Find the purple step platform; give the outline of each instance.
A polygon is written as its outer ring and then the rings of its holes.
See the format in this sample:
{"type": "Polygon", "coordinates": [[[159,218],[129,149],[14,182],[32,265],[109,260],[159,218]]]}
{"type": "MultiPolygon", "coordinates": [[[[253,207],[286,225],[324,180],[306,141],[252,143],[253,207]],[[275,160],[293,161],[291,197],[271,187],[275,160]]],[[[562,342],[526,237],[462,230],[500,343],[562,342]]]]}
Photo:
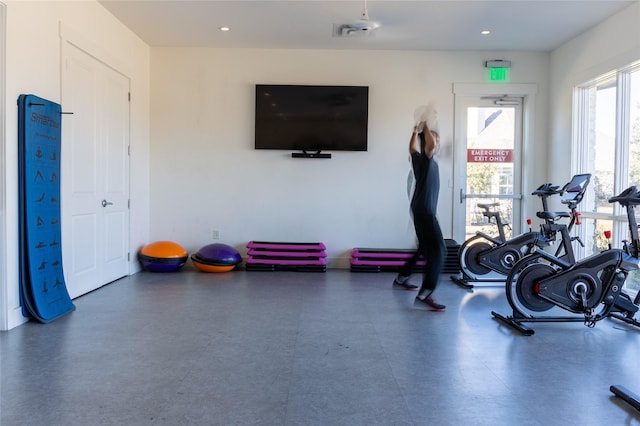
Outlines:
{"type": "Polygon", "coordinates": [[[319,242],[306,243],[251,241],[247,244],[248,252],[248,256],[246,260],[245,265],[247,271],[265,271],[288,270],[303,272],[326,272],[326,258],[325,245],[319,242]]]}
{"type": "MultiPolygon", "coordinates": [[[[392,249],[370,248],[354,248],[351,253],[350,268],[351,272],[378,272],[391,271],[395,272],[415,253],[415,249],[392,249]]],[[[414,270],[416,272],[422,272],[424,268],[425,263],[423,259],[418,261],[414,270]]]]}
{"type": "Polygon", "coordinates": [[[258,257],[288,258],[322,258],[326,257],[326,253],[323,251],[289,251],[267,250],[256,249],[250,248],[247,254],[251,256],[258,257]]]}
{"type": "Polygon", "coordinates": [[[260,258],[256,258],[252,256],[248,256],[247,261],[248,264],[268,264],[291,265],[312,265],[317,266],[326,265],[326,259],[322,258],[314,260],[306,259],[278,259],[260,258]]]}
{"type": "Polygon", "coordinates": [[[245,266],[246,271],[284,271],[307,272],[326,272],[326,265],[292,265],[270,264],[248,264],[248,262],[245,266]]]}
{"type": "Polygon", "coordinates": [[[352,250],[351,257],[359,259],[408,259],[413,255],[413,251],[406,250],[406,251],[395,250],[386,252],[382,251],[367,251],[367,249],[360,249],[356,248],[352,250]]]}
{"type": "MultiPolygon", "coordinates": [[[[404,260],[372,260],[354,259],[350,260],[351,265],[364,266],[385,266],[398,267],[402,266],[405,262],[404,260]]],[[[419,260],[416,264],[418,266],[423,266],[427,263],[423,260],[419,260]]]]}
{"type": "MultiPolygon", "coordinates": [[[[352,272],[367,272],[398,271],[405,261],[413,256],[415,249],[395,249],[373,248],[354,248],[351,253],[351,259],[350,263],[352,272]]],[[[460,246],[455,240],[445,239],[447,251],[442,273],[458,273],[460,269],[458,258],[458,251],[460,246]]],[[[426,263],[421,258],[416,265],[415,272],[422,272],[426,263]]]]}
{"type": "Polygon", "coordinates": [[[277,242],[255,241],[251,241],[247,244],[247,248],[254,249],[276,250],[289,251],[305,251],[309,250],[314,251],[321,251],[326,249],[325,245],[320,242],[305,243],[305,242],[300,243],[296,242],[277,242]]]}

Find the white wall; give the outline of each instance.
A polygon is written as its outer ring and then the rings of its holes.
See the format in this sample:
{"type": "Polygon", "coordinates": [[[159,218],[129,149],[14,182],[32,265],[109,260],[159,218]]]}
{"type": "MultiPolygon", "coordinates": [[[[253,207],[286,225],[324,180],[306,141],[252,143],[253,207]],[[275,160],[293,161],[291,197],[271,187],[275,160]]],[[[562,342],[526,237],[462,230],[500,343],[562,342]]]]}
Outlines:
{"type": "MultiPolygon", "coordinates": [[[[148,241],[148,228],[149,86],[149,68],[150,58],[149,47],[96,2],[91,1],[7,1],[6,96],[6,140],[4,164],[6,174],[3,192],[6,209],[6,265],[0,285],[4,303],[0,303],[0,329],[9,329],[24,321],[20,313],[18,287],[18,260],[17,108],[17,99],[20,94],[34,94],[55,102],[60,102],[61,90],[61,48],[60,27],[66,36],[77,40],[100,59],[116,66],[124,74],[131,78],[132,101],[131,106],[131,249],[133,254],[148,241]]],[[[131,263],[132,273],[139,269],[134,257],[131,263]]],[[[60,178],[64,180],[64,170],[60,178]]]]}
{"type": "MultiPolygon", "coordinates": [[[[528,167],[525,179],[532,185],[543,180],[562,181],[568,179],[571,132],[571,92],[573,85],[640,58],[640,5],[635,4],[550,54],[529,52],[419,52],[187,49],[149,48],[94,1],[33,2],[7,1],[7,37],[5,183],[4,192],[7,246],[3,293],[10,308],[0,317],[0,328],[11,328],[20,322],[17,287],[17,95],[30,92],[57,102],[60,97],[60,22],[127,69],[123,72],[132,77],[132,211],[131,244],[132,254],[149,241],[168,238],[180,242],[191,252],[212,241],[211,230],[220,230],[220,241],[242,250],[249,240],[323,241],[327,245],[332,267],[348,267],[349,250],[354,247],[408,247],[414,237],[409,221],[406,178],[409,167],[406,146],[415,108],[432,99],[438,107],[444,147],[441,155],[442,191],[439,214],[446,237],[450,236],[455,195],[449,186],[452,178],[453,110],[452,83],[484,83],[483,60],[499,57],[512,60],[511,83],[536,83],[539,87],[532,137],[525,149],[528,167]],[[289,152],[253,151],[253,84],[260,83],[354,84],[370,86],[370,150],[365,153],[334,152],[331,160],[292,159],[289,152]]],[[[132,272],[138,267],[133,256],[132,272]]],[[[525,210],[536,211],[535,203],[525,210]]]]}
{"type": "MultiPolygon", "coordinates": [[[[551,181],[566,181],[570,176],[570,169],[572,130],[572,102],[573,90],[575,86],[592,80],[606,73],[640,60],[640,0],[554,51],[550,54],[550,101],[549,105],[550,123],[549,167],[551,181]]],[[[590,172],[586,170],[580,172],[590,172]]]]}
{"type": "MultiPolygon", "coordinates": [[[[488,59],[502,58],[512,60],[511,83],[534,83],[538,84],[537,111],[545,111],[547,102],[548,54],[509,52],[422,52],[151,48],[151,240],[172,240],[182,244],[191,254],[204,245],[219,242],[235,246],[244,256],[247,242],[253,240],[310,242],[321,241],[328,245],[329,267],[348,268],[351,248],[358,247],[404,248],[413,247],[414,235],[410,222],[406,182],[409,167],[407,146],[416,108],[433,100],[438,110],[443,149],[439,157],[442,183],[439,214],[445,238],[450,238],[455,195],[452,187],[453,102],[452,83],[486,83],[483,62],[488,59]],[[370,89],[369,112],[369,152],[333,152],[333,159],[293,159],[288,151],[257,151],[253,149],[254,125],[254,87],[255,83],[368,85],[370,89]],[[212,230],[220,231],[220,240],[212,240],[212,230]]],[[[546,114],[540,113],[532,122],[534,139],[526,148],[528,165],[532,161],[542,164],[528,169],[527,181],[538,182],[546,177],[545,151],[539,149],[547,134],[546,114]]]]}

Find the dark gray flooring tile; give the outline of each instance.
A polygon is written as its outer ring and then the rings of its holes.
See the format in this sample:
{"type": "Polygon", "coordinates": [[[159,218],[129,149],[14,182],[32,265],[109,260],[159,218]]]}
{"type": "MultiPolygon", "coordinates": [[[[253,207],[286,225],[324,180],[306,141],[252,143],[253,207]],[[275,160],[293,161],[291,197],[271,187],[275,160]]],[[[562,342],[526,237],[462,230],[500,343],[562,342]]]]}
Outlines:
{"type": "Polygon", "coordinates": [[[415,293],[391,288],[394,273],[354,273],[336,270],[318,273],[234,271],[222,274],[205,274],[188,267],[177,273],[138,273],[75,300],[76,311],[47,325],[29,323],[0,335],[0,425],[465,425],[640,425],[640,414],[610,394],[609,385],[620,384],[640,392],[640,331],[607,319],[591,329],[579,323],[549,323],[532,325],[537,334],[525,338],[491,318],[491,310],[510,313],[503,287],[483,285],[469,292],[456,286],[444,274],[435,295],[447,306],[447,312],[433,313],[413,304],[415,293]]]}

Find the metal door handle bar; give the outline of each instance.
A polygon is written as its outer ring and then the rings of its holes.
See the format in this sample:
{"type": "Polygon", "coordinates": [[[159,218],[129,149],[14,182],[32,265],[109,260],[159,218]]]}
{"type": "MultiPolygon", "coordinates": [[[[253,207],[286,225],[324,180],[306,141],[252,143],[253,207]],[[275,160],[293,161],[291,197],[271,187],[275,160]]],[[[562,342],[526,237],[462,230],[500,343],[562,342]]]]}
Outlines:
{"type": "Polygon", "coordinates": [[[101,205],[102,203],[102,207],[105,207],[109,205],[113,205],[113,203],[111,202],[106,201],[108,200],[102,200],[101,205]]]}
{"type": "Polygon", "coordinates": [[[465,198],[486,198],[509,199],[518,199],[518,200],[522,199],[522,194],[468,194],[464,193],[462,187],[460,190],[460,203],[463,203],[465,198]]]}

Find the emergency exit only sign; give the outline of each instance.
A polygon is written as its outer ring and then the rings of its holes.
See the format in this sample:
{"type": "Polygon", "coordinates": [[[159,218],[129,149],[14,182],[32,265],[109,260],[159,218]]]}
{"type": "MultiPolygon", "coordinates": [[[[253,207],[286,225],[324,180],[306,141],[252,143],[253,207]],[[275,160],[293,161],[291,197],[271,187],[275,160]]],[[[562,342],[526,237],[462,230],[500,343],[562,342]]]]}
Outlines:
{"type": "Polygon", "coordinates": [[[469,148],[467,151],[467,163],[513,163],[513,149],[487,149],[469,148]]]}

